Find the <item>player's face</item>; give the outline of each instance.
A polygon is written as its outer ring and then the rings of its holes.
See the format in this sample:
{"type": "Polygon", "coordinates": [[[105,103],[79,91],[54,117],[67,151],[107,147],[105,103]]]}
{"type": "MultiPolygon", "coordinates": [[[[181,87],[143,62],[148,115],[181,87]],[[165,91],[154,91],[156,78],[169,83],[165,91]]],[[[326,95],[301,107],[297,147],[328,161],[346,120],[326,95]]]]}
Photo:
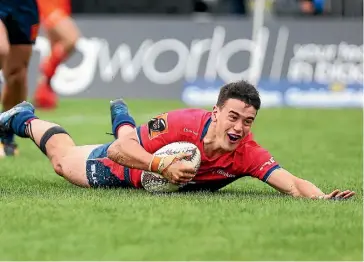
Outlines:
{"type": "Polygon", "coordinates": [[[241,141],[249,132],[256,116],[257,111],[254,107],[236,99],[228,99],[222,108],[214,107],[213,113],[214,119],[216,122],[216,137],[217,141],[222,149],[228,151],[232,151],[236,149],[238,145],[241,141]]]}

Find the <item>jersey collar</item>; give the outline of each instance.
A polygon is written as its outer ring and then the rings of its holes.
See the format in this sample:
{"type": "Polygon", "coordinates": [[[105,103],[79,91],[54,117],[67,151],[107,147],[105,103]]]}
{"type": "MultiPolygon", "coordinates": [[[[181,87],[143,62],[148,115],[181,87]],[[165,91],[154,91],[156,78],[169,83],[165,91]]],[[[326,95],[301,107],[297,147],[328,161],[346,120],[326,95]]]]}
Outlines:
{"type": "Polygon", "coordinates": [[[201,133],[200,141],[202,141],[205,136],[206,136],[207,132],[212,120],[211,117],[210,117],[205,124],[203,128],[202,135],[201,133]]]}

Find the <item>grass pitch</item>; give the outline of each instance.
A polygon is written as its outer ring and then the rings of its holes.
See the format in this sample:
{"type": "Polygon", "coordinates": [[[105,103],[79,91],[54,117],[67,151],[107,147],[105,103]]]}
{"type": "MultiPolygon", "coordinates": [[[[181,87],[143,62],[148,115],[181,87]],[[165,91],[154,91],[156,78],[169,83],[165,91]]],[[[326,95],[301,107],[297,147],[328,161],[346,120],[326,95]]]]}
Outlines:
{"type": "MultiPolygon", "coordinates": [[[[283,196],[258,180],[249,178],[241,179],[217,193],[204,193],[165,195],[153,195],[137,190],[92,190],[77,188],[56,175],[48,162],[31,141],[18,139],[21,151],[21,157],[0,160],[0,260],[363,260],[362,165],[362,110],[331,110],[263,109],[258,115],[254,129],[256,140],[271,151],[279,163],[296,175],[311,181],[327,193],[337,188],[354,190],[358,193],[353,200],[343,202],[302,200],[283,196]]],[[[40,117],[60,124],[67,129],[78,144],[90,144],[108,142],[113,138],[105,133],[111,131],[108,102],[104,100],[64,100],[57,111],[37,113],[40,117]]],[[[183,107],[181,103],[170,101],[129,101],[131,112],[139,123],[143,122],[161,112],[183,107]]]]}

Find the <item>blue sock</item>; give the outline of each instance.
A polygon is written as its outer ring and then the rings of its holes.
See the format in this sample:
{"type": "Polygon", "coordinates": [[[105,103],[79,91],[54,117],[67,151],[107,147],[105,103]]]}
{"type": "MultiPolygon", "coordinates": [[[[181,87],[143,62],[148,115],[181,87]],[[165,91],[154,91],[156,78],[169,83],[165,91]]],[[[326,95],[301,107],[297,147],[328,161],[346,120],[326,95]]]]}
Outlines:
{"type": "Polygon", "coordinates": [[[25,132],[26,128],[26,124],[28,120],[34,119],[37,118],[32,112],[28,111],[24,111],[19,113],[13,117],[11,124],[12,131],[17,135],[24,138],[27,137],[28,137],[25,132]]]}
{"type": "Polygon", "coordinates": [[[119,126],[124,124],[128,124],[134,127],[136,126],[134,119],[129,115],[125,114],[120,114],[118,115],[117,115],[112,124],[112,130],[115,138],[117,138],[117,130],[119,126]]]}
{"type": "Polygon", "coordinates": [[[14,137],[15,139],[14,133],[10,133],[8,134],[1,139],[1,142],[4,144],[13,144],[14,142],[14,137]]]}

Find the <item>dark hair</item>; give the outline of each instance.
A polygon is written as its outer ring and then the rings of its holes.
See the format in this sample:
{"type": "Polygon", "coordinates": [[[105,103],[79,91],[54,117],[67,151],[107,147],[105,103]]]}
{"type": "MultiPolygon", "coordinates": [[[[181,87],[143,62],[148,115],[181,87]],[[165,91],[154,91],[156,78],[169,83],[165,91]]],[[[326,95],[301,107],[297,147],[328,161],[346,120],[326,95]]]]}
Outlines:
{"type": "Polygon", "coordinates": [[[259,110],[261,105],[261,101],[259,95],[259,93],[255,87],[249,83],[243,80],[241,81],[240,81],[229,83],[223,86],[220,90],[216,106],[220,107],[220,108],[224,106],[225,102],[229,99],[237,99],[245,103],[254,107],[257,111],[259,110]]]}

